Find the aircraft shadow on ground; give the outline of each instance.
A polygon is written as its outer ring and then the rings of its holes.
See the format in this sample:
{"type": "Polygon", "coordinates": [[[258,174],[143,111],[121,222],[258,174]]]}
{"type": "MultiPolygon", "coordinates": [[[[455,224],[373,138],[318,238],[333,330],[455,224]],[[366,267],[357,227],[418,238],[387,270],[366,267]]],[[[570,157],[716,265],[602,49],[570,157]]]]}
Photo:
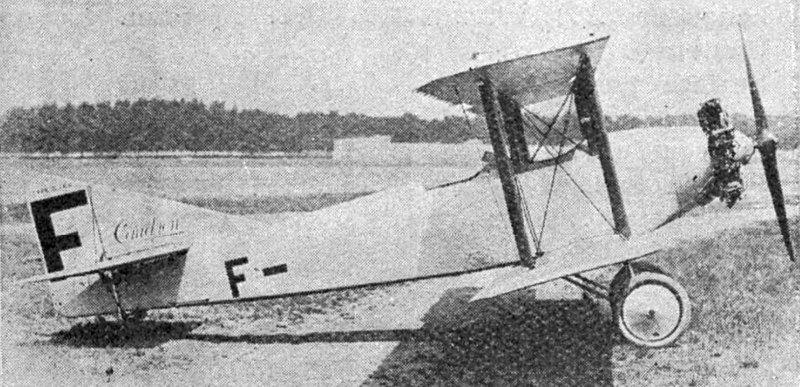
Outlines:
{"type": "Polygon", "coordinates": [[[94,321],[76,325],[67,330],[60,331],[52,335],[50,339],[50,343],[80,347],[119,347],[152,348],[171,340],[185,338],[191,331],[200,326],[201,322],[191,321],[187,322],[181,321],[147,321],[125,324],[118,321],[108,321],[104,322],[94,321]]]}
{"type": "Polygon", "coordinates": [[[217,334],[188,334],[185,338],[219,343],[228,342],[243,342],[255,344],[286,344],[390,341],[399,343],[364,383],[379,385],[460,385],[465,384],[518,385],[522,384],[549,385],[611,385],[613,381],[611,359],[613,346],[618,340],[610,324],[594,303],[582,300],[564,301],[538,301],[526,293],[473,303],[468,302],[476,290],[471,288],[449,290],[424,316],[422,328],[287,334],[229,336],[217,334]]]}
{"type": "Polygon", "coordinates": [[[423,319],[423,330],[430,333],[424,341],[402,340],[366,382],[370,384],[455,385],[611,385],[613,381],[611,356],[616,339],[610,324],[594,303],[582,300],[538,301],[524,293],[473,303],[468,302],[475,289],[453,289],[431,308],[423,319]]]}
{"type": "Polygon", "coordinates": [[[51,336],[51,342],[76,346],[105,347],[153,347],[170,340],[187,339],[217,343],[240,342],[264,345],[286,343],[290,344],[352,342],[398,342],[396,346],[364,383],[380,385],[480,384],[505,385],[611,385],[613,381],[611,360],[613,346],[618,340],[611,325],[594,303],[582,300],[539,301],[524,293],[473,303],[468,301],[476,291],[473,287],[448,290],[443,297],[426,312],[421,329],[400,329],[322,332],[301,334],[234,335],[191,333],[200,322],[173,322],[144,321],[132,326],[123,327],[117,322],[93,322],[79,325],[51,336]]]}

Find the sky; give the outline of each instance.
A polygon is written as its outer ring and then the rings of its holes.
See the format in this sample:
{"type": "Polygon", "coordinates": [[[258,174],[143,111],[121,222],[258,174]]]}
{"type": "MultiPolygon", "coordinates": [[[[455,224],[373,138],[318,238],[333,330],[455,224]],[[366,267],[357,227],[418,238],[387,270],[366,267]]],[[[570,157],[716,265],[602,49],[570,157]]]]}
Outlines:
{"type": "Polygon", "coordinates": [[[413,92],[430,80],[469,68],[472,53],[537,52],[607,34],[611,36],[596,76],[605,114],[654,115],[692,113],[708,98],[719,97],[727,110],[752,114],[736,22],[743,22],[749,51],[767,113],[788,115],[799,111],[799,41],[798,5],[789,0],[743,1],[587,1],[463,1],[433,2],[426,0],[293,2],[115,1],[56,0],[23,2],[0,1],[0,113],[12,107],[56,103],[147,98],[218,100],[241,109],[259,109],[287,114],[308,111],[396,115],[408,112],[430,118],[461,114],[461,109],[413,92]]]}

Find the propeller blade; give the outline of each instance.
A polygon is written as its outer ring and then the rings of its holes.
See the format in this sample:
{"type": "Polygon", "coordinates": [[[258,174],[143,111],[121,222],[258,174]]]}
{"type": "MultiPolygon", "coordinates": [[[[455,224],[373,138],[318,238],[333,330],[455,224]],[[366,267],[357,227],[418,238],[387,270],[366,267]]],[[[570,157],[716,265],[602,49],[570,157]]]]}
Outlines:
{"type": "Polygon", "coordinates": [[[776,153],[777,143],[776,138],[768,132],[768,125],[766,115],[754,77],[752,69],[745,45],[744,35],[740,23],[739,30],[742,44],[742,48],[748,77],[750,91],[755,118],[757,147],[760,153],[768,187],[770,192],[778,223],[790,260],[795,261],[794,252],[785,207],[785,203],[780,179],[776,153]]]}
{"type": "Polygon", "coordinates": [[[778,223],[790,260],[794,262],[795,260],[790,231],[785,209],[785,205],[777,163],[776,150],[776,141],[773,139],[767,139],[760,144],[759,149],[766,177],[767,184],[770,192],[778,223]]]}
{"type": "Polygon", "coordinates": [[[758,90],[745,44],[744,36],[741,25],[742,24],[738,24],[739,29],[744,59],[749,83],[749,87],[751,96],[755,119],[756,131],[756,142],[759,143],[763,140],[764,134],[768,127],[766,116],[761,100],[760,95],[758,90]]]}

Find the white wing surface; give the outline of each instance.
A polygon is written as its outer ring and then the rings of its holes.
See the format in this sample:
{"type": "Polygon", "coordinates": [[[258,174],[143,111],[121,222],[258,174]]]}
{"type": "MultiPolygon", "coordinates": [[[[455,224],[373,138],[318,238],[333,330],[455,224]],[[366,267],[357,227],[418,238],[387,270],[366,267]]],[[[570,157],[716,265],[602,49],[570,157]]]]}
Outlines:
{"type": "Polygon", "coordinates": [[[540,102],[568,94],[578,67],[581,55],[585,53],[589,56],[594,66],[598,64],[609,37],[605,36],[588,42],[487,65],[476,68],[432,81],[420,87],[417,91],[452,104],[464,103],[473,106],[480,106],[481,100],[476,83],[485,78],[490,79],[497,90],[515,99],[523,106],[540,102]]]}

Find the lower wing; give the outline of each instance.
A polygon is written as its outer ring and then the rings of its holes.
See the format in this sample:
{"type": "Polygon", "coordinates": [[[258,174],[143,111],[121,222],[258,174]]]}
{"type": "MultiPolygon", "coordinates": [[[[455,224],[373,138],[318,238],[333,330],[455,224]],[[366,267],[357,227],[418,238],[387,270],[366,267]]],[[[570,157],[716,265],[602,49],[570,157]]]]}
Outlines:
{"type": "MultiPolygon", "coordinates": [[[[683,243],[694,240],[712,238],[715,234],[727,230],[747,227],[757,223],[774,220],[774,211],[769,208],[713,212],[700,215],[684,217],[654,231],[633,236],[627,240],[617,235],[612,235],[583,240],[560,249],[549,252],[539,259],[534,269],[518,266],[499,277],[473,297],[473,301],[494,297],[572,275],[648,256],[662,250],[678,246],[683,243]]],[[[800,213],[800,207],[791,207],[787,209],[789,217],[797,217],[800,213]]]]}

